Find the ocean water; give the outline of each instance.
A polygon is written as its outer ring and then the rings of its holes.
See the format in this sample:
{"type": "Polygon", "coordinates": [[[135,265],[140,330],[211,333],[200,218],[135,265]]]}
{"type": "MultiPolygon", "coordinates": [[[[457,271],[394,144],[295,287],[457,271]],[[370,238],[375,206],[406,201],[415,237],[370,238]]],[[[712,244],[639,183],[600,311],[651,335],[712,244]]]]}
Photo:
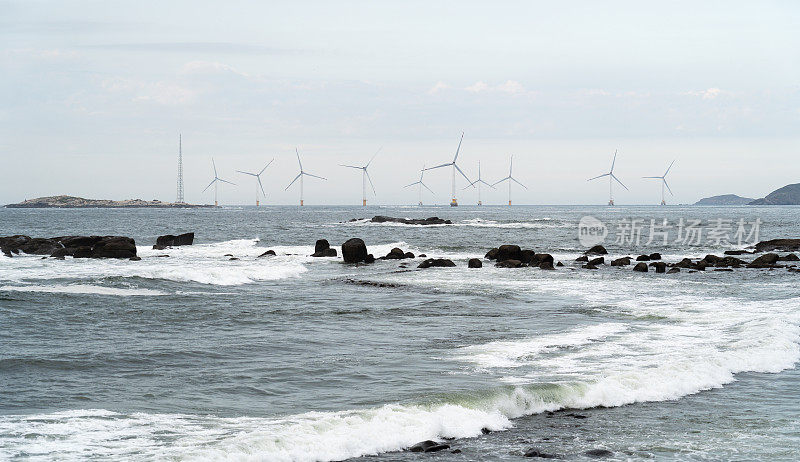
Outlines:
{"type": "MultiPolygon", "coordinates": [[[[583,270],[572,261],[586,248],[578,242],[578,221],[589,214],[610,225],[626,218],[681,220],[760,220],[759,238],[800,237],[800,209],[791,207],[458,207],[229,207],[213,210],[50,210],[0,209],[0,235],[122,234],[135,238],[142,261],[44,259],[34,256],[0,257],[0,460],[110,460],[413,461],[422,460],[493,461],[519,460],[529,447],[577,461],[590,449],[612,450],[611,460],[796,460],[800,442],[800,375],[795,368],[800,356],[800,275],[782,269],[664,274],[631,272],[631,267],[583,270]],[[396,248],[454,260],[458,267],[417,270],[418,260],[381,261],[365,266],[344,265],[339,258],[310,258],[316,238],[327,238],[335,248],[350,237],[361,237],[376,257],[396,248]],[[466,267],[466,260],[505,242],[552,254],[566,265],[554,271],[466,267]],[[455,224],[425,227],[347,220],[381,215],[419,218],[433,216],[451,219],[455,224]],[[159,251],[150,249],[158,235],[195,231],[195,245],[159,251]],[[402,450],[427,438],[446,442],[461,453],[416,454],[402,450]],[[277,257],[256,259],[266,249],[276,250],[277,257]]],[[[660,251],[668,262],[743,246],[703,241],[698,245],[656,242],[635,246],[605,241],[611,257],[660,251]]]]}

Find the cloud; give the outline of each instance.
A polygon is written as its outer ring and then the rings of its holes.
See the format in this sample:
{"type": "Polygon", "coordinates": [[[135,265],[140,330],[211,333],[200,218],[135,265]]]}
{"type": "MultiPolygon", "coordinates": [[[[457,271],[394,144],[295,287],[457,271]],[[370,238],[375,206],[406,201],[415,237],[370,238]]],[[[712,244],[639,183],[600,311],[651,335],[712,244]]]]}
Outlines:
{"type": "Polygon", "coordinates": [[[453,87],[452,86],[441,81],[439,81],[427,92],[430,94],[435,94],[439,92],[453,87]]]}
{"type": "Polygon", "coordinates": [[[528,92],[520,82],[512,80],[508,80],[503,83],[493,86],[490,85],[483,81],[479,81],[470,86],[463,89],[472,93],[502,93],[508,95],[533,95],[537,92],[528,92]]]}
{"type": "Polygon", "coordinates": [[[161,105],[173,106],[187,104],[193,102],[196,96],[196,92],[188,88],[178,85],[162,81],[154,82],[148,82],[131,79],[117,78],[112,79],[107,79],[102,82],[102,86],[107,92],[128,95],[132,101],[139,102],[149,102],[161,105]]]}
{"type": "Polygon", "coordinates": [[[512,94],[520,94],[525,92],[524,88],[518,81],[507,80],[506,82],[497,86],[496,91],[512,94]]]}
{"type": "Polygon", "coordinates": [[[229,65],[217,62],[201,61],[191,61],[183,65],[181,73],[186,74],[224,74],[229,73],[239,75],[245,77],[250,77],[247,73],[242,72],[235,68],[229,65]]]}
{"type": "Polygon", "coordinates": [[[473,93],[479,93],[488,91],[490,88],[488,84],[482,81],[479,81],[470,86],[465,88],[465,90],[466,90],[473,93]]]}
{"type": "Polygon", "coordinates": [[[721,95],[727,94],[728,93],[716,87],[712,87],[705,90],[689,91],[682,94],[687,95],[700,97],[704,100],[711,100],[716,98],[721,95]]]}

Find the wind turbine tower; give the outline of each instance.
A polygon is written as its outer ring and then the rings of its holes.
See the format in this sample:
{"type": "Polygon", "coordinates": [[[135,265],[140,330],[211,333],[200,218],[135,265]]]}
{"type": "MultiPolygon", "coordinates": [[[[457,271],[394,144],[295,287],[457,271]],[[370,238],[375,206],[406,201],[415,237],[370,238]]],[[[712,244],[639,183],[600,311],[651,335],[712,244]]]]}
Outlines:
{"type": "Polygon", "coordinates": [[[257,207],[260,205],[259,198],[260,200],[259,191],[259,187],[262,194],[266,199],[266,194],[264,190],[262,182],[260,177],[267,168],[274,161],[274,157],[259,173],[254,173],[243,171],[236,170],[237,172],[255,177],[257,181],[258,188],[256,188],[256,199],[255,204],[257,207]]]}
{"type": "Polygon", "coordinates": [[[203,191],[204,192],[212,185],[214,185],[214,205],[218,207],[218,183],[221,182],[230,184],[235,186],[235,183],[219,178],[217,172],[213,158],[212,159],[212,164],[214,171],[214,178],[212,181],[203,191]]]}
{"type": "Polygon", "coordinates": [[[350,168],[357,169],[362,171],[362,206],[367,206],[366,189],[366,184],[368,179],[373,190],[373,194],[376,194],[375,188],[367,169],[382,148],[379,148],[366,165],[362,166],[356,166],[340,164],[340,166],[350,168]]]}
{"type": "Polygon", "coordinates": [[[463,131],[454,157],[452,162],[439,165],[434,167],[428,168],[425,170],[431,170],[443,167],[452,166],[452,182],[451,199],[450,206],[454,207],[458,205],[456,194],[456,170],[466,179],[469,184],[471,181],[457,165],[456,162],[460,151],[460,147],[462,143],[464,134],[463,131]]]}
{"type": "Polygon", "coordinates": [[[176,204],[184,204],[184,191],[183,176],[182,153],[182,143],[181,134],[179,134],[179,147],[178,166],[177,189],[177,195],[176,204]]]}
{"type": "Polygon", "coordinates": [[[299,155],[298,149],[296,147],[296,153],[299,165],[300,172],[285,189],[286,190],[299,179],[300,181],[300,207],[304,206],[303,177],[308,176],[324,180],[328,180],[326,178],[318,176],[305,172],[302,165],[299,155]]]}
{"type": "Polygon", "coordinates": [[[467,189],[468,187],[473,186],[477,184],[478,196],[478,200],[477,205],[480,206],[482,205],[481,196],[481,184],[486,185],[495,189],[494,186],[488,183],[481,179],[481,174],[480,161],[478,161],[478,176],[477,180],[471,183],[463,189],[467,189]]]}
{"type": "Polygon", "coordinates": [[[627,190],[629,189],[613,174],[613,170],[615,165],[615,161],[617,153],[617,150],[615,150],[611,168],[609,172],[589,179],[586,181],[591,181],[597,179],[607,176],[609,177],[609,200],[608,205],[611,206],[615,205],[613,198],[613,180],[617,181],[617,182],[627,190]]]}
{"type": "Polygon", "coordinates": [[[662,176],[652,176],[644,177],[642,178],[655,179],[661,179],[661,201],[660,205],[666,205],[665,198],[665,190],[664,192],[665,186],[672,196],[673,194],[665,178],[670,170],[675,161],[674,159],[668,168],[662,176]]]}
{"type": "Polygon", "coordinates": [[[413,183],[406,185],[405,189],[414,185],[419,185],[419,189],[418,194],[419,194],[418,203],[419,207],[423,205],[422,198],[422,189],[423,187],[432,193],[434,192],[426,185],[422,182],[425,169],[424,163],[421,171],[419,180],[413,183]]]}
{"type": "Polygon", "coordinates": [[[527,190],[528,188],[512,176],[513,162],[513,156],[511,156],[509,172],[508,176],[494,183],[492,186],[494,186],[504,181],[508,181],[509,191],[508,193],[509,195],[508,205],[511,206],[512,204],[511,195],[511,191],[512,181],[518,184],[527,190]]]}

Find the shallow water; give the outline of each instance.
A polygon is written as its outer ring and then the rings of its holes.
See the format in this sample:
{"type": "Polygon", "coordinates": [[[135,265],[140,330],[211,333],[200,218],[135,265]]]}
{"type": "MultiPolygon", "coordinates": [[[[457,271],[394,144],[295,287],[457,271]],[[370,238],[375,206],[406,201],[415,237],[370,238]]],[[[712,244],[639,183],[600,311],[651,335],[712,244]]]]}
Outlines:
{"type": "MultiPolygon", "coordinates": [[[[367,207],[244,207],[213,210],[46,210],[0,209],[0,235],[124,234],[136,239],[142,261],[47,259],[31,256],[0,259],[0,458],[165,459],[335,460],[374,455],[383,460],[418,460],[421,455],[398,451],[424,439],[457,438],[449,443],[463,452],[424,455],[432,460],[517,460],[529,446],[572,459],[593,448],[609,448],[616,458],[745,459],[791,459],[800,442],[795,364],[800,358],[800,293],[795,272],[762,270],[666,275],[606,267],[594,272],[577,268],[572,262],[584,249],[577,240],[577,222],[588,214],[610,223],[625,217],[652,219],[762,219],[760,239],[800,236],[800,209],[789,207],[553,207],[367,207]],[[327,238],[335,248],[350,237],[362,237],[376,257],[394,248],[455,260],[457,267],[419,270],[392,260],[355,268],[336,259],[309,257],[316,239],[327,238]],[[567,265],[553,272],[531,269],[466,268],[466,261],[504,242],[551,253],[567,265]],[[420,218],[437,215],[455,224],[427,227],[347,221],[379,214],[420,218]],[[196,231],[196,245],[160,251],[149,249],[160,234],[196,231]],[[265,249],[275,249],[277,257],[256,259],[265,249]]],[[[606,242],[612,257],[660,251],[668,262],[727,250],[731,245],[649,245],[634,249],[606,242]]]]}

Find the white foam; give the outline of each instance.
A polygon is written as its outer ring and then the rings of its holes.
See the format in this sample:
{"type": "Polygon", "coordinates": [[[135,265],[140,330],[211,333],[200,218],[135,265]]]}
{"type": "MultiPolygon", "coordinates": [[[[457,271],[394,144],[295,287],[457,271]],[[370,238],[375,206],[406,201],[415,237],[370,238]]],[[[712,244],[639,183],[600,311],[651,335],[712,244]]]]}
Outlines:
{"type": "Polygon", "coordinates": [[[33,285],[11,286],[8,285],[0,286],[0,291],[32,292],[49,293],[78,294],[108,295],[121,296],[156,296],[165,295],[167,293],[155,290],[139,288],[122,288],[80,284],[71,284],[69,285],[54,285],[50,286],[40,285],[33,285]]]}

